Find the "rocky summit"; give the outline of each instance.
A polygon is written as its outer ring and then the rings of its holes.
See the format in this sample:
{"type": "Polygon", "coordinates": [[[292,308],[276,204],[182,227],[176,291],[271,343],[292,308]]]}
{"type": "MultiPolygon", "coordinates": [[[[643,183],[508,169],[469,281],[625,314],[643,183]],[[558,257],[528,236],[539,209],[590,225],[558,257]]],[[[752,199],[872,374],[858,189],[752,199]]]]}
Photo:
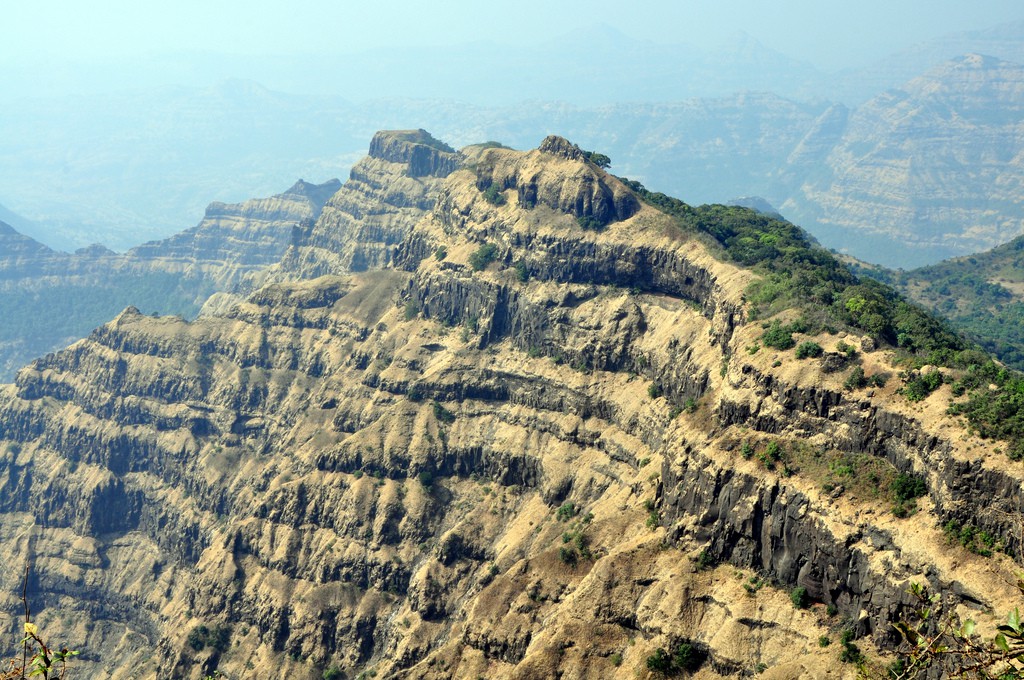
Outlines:
{"type": "MultiPolygon", "coordinates": [[[[771,346],[749,296],[766,273],[739,266],[708,233],[682,230],[666,204],[601,170],[593,155],[556,136],[525,152],[490,144],[454,150],[421,131],[381,132],[312,226],[297,230],[281,262],[264,274],[265,286],[192,322],[127,310],[80,342],[32,363],[0,391],[0,582],[2,630],[20,631],[22,574],[40,631],[83,654],[74,660],[75,677],[201,679],[217,670],[229,678],[636,678],[675,668],[703,677],[854,678],[857,665],[840,661],[853,648],[871,666],[899,642],[892,623],[911,606],[910,583],[928,583],[987,631],[1017,602],[1022,468],[993,439],[980,439],[947,411],[952,388],[943,382],[919,399],[907,399],[900,378],[850,385],[847,368],[870,377],[895,372],[896,348],[856,328],[792,329],[813,356],[771,346]],[[987,535],[1002,551],[969,550],[942,529],[955,525],[987,535]],[[894,514],[890,489],[897,478],[917,480],[920,495],[894,514]]],[[[938,373],[952,383],[957,369],[931,366],[907,371],[907,381],[938,373]]],[[[793,309],[777,312],[779,325],[795,322],[793,309]]]]}

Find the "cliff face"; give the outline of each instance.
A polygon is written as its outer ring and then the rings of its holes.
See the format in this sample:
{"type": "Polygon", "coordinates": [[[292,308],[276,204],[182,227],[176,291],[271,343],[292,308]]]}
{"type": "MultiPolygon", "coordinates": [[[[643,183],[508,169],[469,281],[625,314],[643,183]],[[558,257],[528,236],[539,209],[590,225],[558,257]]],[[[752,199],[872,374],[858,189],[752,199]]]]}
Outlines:
{"type": "Polygon", "coordinates": [[[398,245],[421,218],[431,210],[444,178],[459,165],[458,153],[422,130],[379,132],[372,138],[369,156],[354,166],[346,183],[325,206],[322,218],[313,226],[298,234],[277,269],[267,280],[284,280],[298,278],[312,278],[331,273],[356,272],[389,264],[398,245]]]}
{"type": "Polygon", "coordinates": [[[203,220],[196,226],[165,240],[151,242],[129,250],[127,260],[147,262],[161,269],[198,277],[209,277],[219,290],[234,291],[241,286],[246,276],[277,262],[302,230],[315,222],[326,203],[341,186],[341,181],[333,180],[317,185],[300,180],[287,191],[269,198],[249,200],[239,204],[212,203],[208,206],[203,220]]]}
{"type": "Polygon", "coordinates": [[[139,306],[147,311],[194,316],[213,292],[251,292],[254,274],[277,262],[302,229],[312,225],[329,197],[341,186],[336,179],[317,186],[301,181],[282,194],[232,205],[213,203],[199,225],[165,240],[148,243],[119,255],[98,245],[71,253],[54,251],[0,224],[0,312],[6,323],[0,333],[0,382],[12,379],[15,371],[34,357],[56,350],[82,337],[128,305],[139,306]]]}
{"type": "MultiPolygon", "coordinates": [[[[837,677],[837,652],[817,645],[835,619],[884,644],[911,578],[957,593],[966,606],[1004,611],[1014,596],[1011,559],[988,560],[948,547],[937,523],[953,519],[987,530],[1017,555],[1021,470],[945,417],[944,388],[916,406],[895,395],[896,384],[852,396],[822,364],[756,346],[763,328],[746,320],[744,293],[754,274],[716,260],[705,247],[557,137],[528,152],[469,146],[459,156],[382,132],[373,143],[382,157],[367,158],[274,275],[342,272],[363,251],[389,266],[267,285],[227,312],[193,321],[145,316],[132,308],[68,349],[35,362],[0,392],[0,525],[8,628],[17,623],[15,595],[23,564],[31,564],[33,601],[43,627],[87,653],[82,661],[89,678],[198,678],[218,667],[230,677],[320,678],[327,669],[400,678],[633,678],[653,651],[689,640],[706,657],[702,677],[721,677],[771,667],[778,677],[837,677]],[[877,488],[897,470],[925,477],[929,496],[911,519],[895,519],[877,488]],[[785,469],[744,454],[773,442],[792,453],[785,469]],[[817,605],[794,610],[787,592],[800,584],[817,605]],[[604,227],[583,229],[580,217],[595,217],[604,227]],[[822,486],[832,473],[849,491],[822,486]]],[[[888,352],[867,345],[861,359],[868,374],[888,368],[888,352]]]]}
{"type": "Polygon", "coordinates": [[[853,111],[842,135],[828,153],[823,168],[806,177],[782,210],[799,221],[817,222],[824,241],[850,248],[859,257],[890,266],[901,266],[994,247],[1022,233],[1024,209],[1021,204],[1024,142],[1018,124],[1024,112],[1024,66],[978,55],[969,55],[947,63],[897,89],[883,93],[853,111]],[[874,252],[855,243],[870,238],[876,245],[898,243],[919,252],[916,259],[886,255],[884,246],[874,252]]]}

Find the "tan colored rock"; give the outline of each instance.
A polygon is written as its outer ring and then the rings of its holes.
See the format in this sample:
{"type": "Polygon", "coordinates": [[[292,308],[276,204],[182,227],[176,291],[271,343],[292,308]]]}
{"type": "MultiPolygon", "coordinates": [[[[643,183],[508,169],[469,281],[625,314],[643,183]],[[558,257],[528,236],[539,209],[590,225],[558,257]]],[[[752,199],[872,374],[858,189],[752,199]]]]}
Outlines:
{"type": "MultiPolygon", "coordinates": [[[[743,293],[755,274],[721,262],[657,211],[645,205],[598,231],[584,229],[561,200],[526,208],[512,193],[504,206],[488,202],[477,183],[479,169],[467,165],[430,180],[406,177],[372,192],[404,221],[414,216],[398,204],[428,201],[387,258],[393,267],[270,284],[223,312],[193,322],[147,316],[131,309],[62,352],[37,360],[0,392],[0,538],[4,611],[14,611],[22,565],[32,562],[39,616],[55,637],[89,653],[79,663],[84,677],[200,678],[218,667],[230,677],[320,678],[327,668],[394,678],[646,678],[646,657],[689,640],[708,657],[696,678],[731,677],[766,666],[768,677],[852,677],[853,669],[838,663],[839,646],[818,647],[840,620],[853,619],[864,651],[884,643],[911,580],[923,579],[1001,613],[1017,600],[1011,559],[987,561],[948,545],[938,525],[945,513],[966,514],[1018,551],[1013,512],[1020,500],[1020,469],[979,441],[970,451],[935,395],[916,406],[897,399],[892,383],[868,397],[842,390],[842,377],[792,359],[774,367],[774,352],[746,353],[763,329],[746,321],[743,293]],[[833,499],[815,475],[815,450],[822,456],[868,454],[880,470],[915,470],[926,477],[930,496],[908,521],[891,516],[886,500],[852,481],[833,499]],[[762,449],[772,440],[807,457],[790,476],[741,453],[744,440],[762,449]],[[485,243],[495,244],[495,261],[479,272],[469,266],[470,255],[485,243]],[[812,607],[795,609],[788,591],[806,587],[812,607]],[[217,626],[230,627],[229,645],[215,647],[217,626]],[[703,552],[715,565],[701,571],[693,560],[703,552]],[[512,265],[525,262],[526,282],[512,265]]],[[[505,177],[536,177],[538,196],[571,196],[591,175],[615,193],[623,187],[559,144],[565,154],[467,148],[466,163],[489,158],[505,177]]],[[[350,234],[378,234],[349,211],[350,234]]],[[[325,210],[314,232],[326,235],[337,216],[325,210]]],[[[344,261],[310,254],[312,260],[344,268],[344,261]]],[[[874,371],[884,352],[863,359],[874,371]]]]}

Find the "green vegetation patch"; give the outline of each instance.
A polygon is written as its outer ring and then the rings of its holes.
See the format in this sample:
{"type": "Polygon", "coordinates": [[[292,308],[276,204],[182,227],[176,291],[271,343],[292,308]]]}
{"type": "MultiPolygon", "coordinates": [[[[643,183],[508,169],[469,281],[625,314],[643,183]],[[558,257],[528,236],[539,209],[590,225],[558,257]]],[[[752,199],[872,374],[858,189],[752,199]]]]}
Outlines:
{"type": "Polygon", "coordinates": [[[801,309],[812,333],[844,326],[866,332],[876,339],[915,355],[931,355],[928,362],[937,364],[940,357],[951,358],[954,353],[969,348],[969,344],[947,324],[920,307],[905,300],[891,287],[873,279],[860,278],[830,253],[820,246],[803,230],[792,223],[736,206],[706,205],[695,207],[661,193],[648,191],[639,181],[623,180],[641,199],[673,217],[681,231],[699,236],[725,259],[752,269],[763,277],[746,291],[752,318],[766,318],[788,309],[801,309]]]}
{"type": "Polygon", "coordinates": [[[1007,453],[1012,460],[1024,460],[1024,375],[990,361],[970,366],[952,385],[953,395],[966,397],[952,404],[949,409],[949,414],[965,416],[969,425],[982,437],[1005,440],[1009,445],[1007,453]]]}
{"type": "Polygon", "coordinates": [[[497,259],[498,253],[497,245],[490,243],[485,243],[470,255],[469,263],[474,271],[481,271],[497,259]]]}
{"type": "Polygon", "coordinates": [[[483,193],[484,199],[489,203],[496,206],[506,205],[507,199],[495,183],[491,183],[483,193]]]}

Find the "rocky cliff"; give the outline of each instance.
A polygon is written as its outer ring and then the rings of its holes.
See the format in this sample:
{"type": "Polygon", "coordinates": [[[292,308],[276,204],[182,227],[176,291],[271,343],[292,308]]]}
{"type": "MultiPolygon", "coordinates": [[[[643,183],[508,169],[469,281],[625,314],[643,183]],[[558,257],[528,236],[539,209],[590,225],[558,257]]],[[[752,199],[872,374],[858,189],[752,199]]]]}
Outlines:
{"type": "Polygon", "coordinates": [[[327,200],[341,185],[337,179],[316,186],[301,180],[281,195],[230,205],[214,202],[199,225],[162,241],[153,241],[119,255],[99,245],[68,253],[54,251],[0,223],[0,314],[6,321],[0,333],[0,382],[12,379],[15,371],[34,357],[56,350],[82,337],[130,304],[149,311],[193,317],[213,292],[237,293],[253,290],[255,274],[278,261],[297,235],[314,223],[327,200]]]}
{"type": "Polygon", "coordinates": [[[279,271],[268,279],[312,278],[329,273],[357,272],[390,264],[397,247],[416,223],[432,208],[442,182],[458,165],[459,157],[455,151],[423,130],[377,133],[371,141],[369,156],[354,166],[346,183],[325,205],[322,218],[299,233],[280,264],[279,271]]]}
{"type": "Polygon", "coordinates": [[[231,678],[276,677],[515,678],[643,678],[654,650],[692,645],[702,677],[853,677],[821,639],[849,627],[865,651],[888,645],[910,581],[928,582],[952,595],[984,625],[1015,601],[1022,469],[945,414],[948,386],[913,404],[897,394],[899,383],[850,392],[834,364],[857,361],[869,375],[892,370],[892,350],[852,334],[813,336],[828,352],[810,361],[762,345],[763,323],[749,321],[748,287],[759,275],[718,259],[704,238],[685,231],[560,137],[527,152],[475,145],[455,154],[416,133],[378,133],[371,156],[326,206],[316,225],[290,248],[272,282],[229,310],[191,322],[128,310],[68,349],[36,361],[0,392],[0,531],[5,538],[0,583],[8,629],[18,622],[16,594],[23,567],[29,564],[31,597],[42,629],[83,652],[81,671],[92,678],[200,678],[218,668],[231,678]],[[953,519],[1000,540],[1005,552],[988,559],[948,544],[939,525],[953,519]],[[917,514],[901,520],[890,512],[889,484],[899,472],[919,475],[927,489],[917,514]],[[794,608],[789,591],[805,588],[810,607],[794,608]],[[862,348],[857,357],[839,351],[839,340],[862,348]]]}
{"type": "MultiPolygon", "coordinates": [[[[852,112],[840,138],[831,146],[823,166],[812,173],[789,171],[805,177],[801,185],[782,206],[784,212],[799,221],[817,224],[821,239],[838,247],[847,247],[860,258],[890,266],[906,266],[994,247],[1020,234],[1024,226],[1021,200],[1024,171],[1019,121],[1024,113],[1024,66],[975,54],[950,61],[897,89],[880,94],[852,112]],[[910,247],[917,257],[886,254],[892,244],[910,247]]],[[[828,141],[831,122],[815,135],[828,141]]]]}

